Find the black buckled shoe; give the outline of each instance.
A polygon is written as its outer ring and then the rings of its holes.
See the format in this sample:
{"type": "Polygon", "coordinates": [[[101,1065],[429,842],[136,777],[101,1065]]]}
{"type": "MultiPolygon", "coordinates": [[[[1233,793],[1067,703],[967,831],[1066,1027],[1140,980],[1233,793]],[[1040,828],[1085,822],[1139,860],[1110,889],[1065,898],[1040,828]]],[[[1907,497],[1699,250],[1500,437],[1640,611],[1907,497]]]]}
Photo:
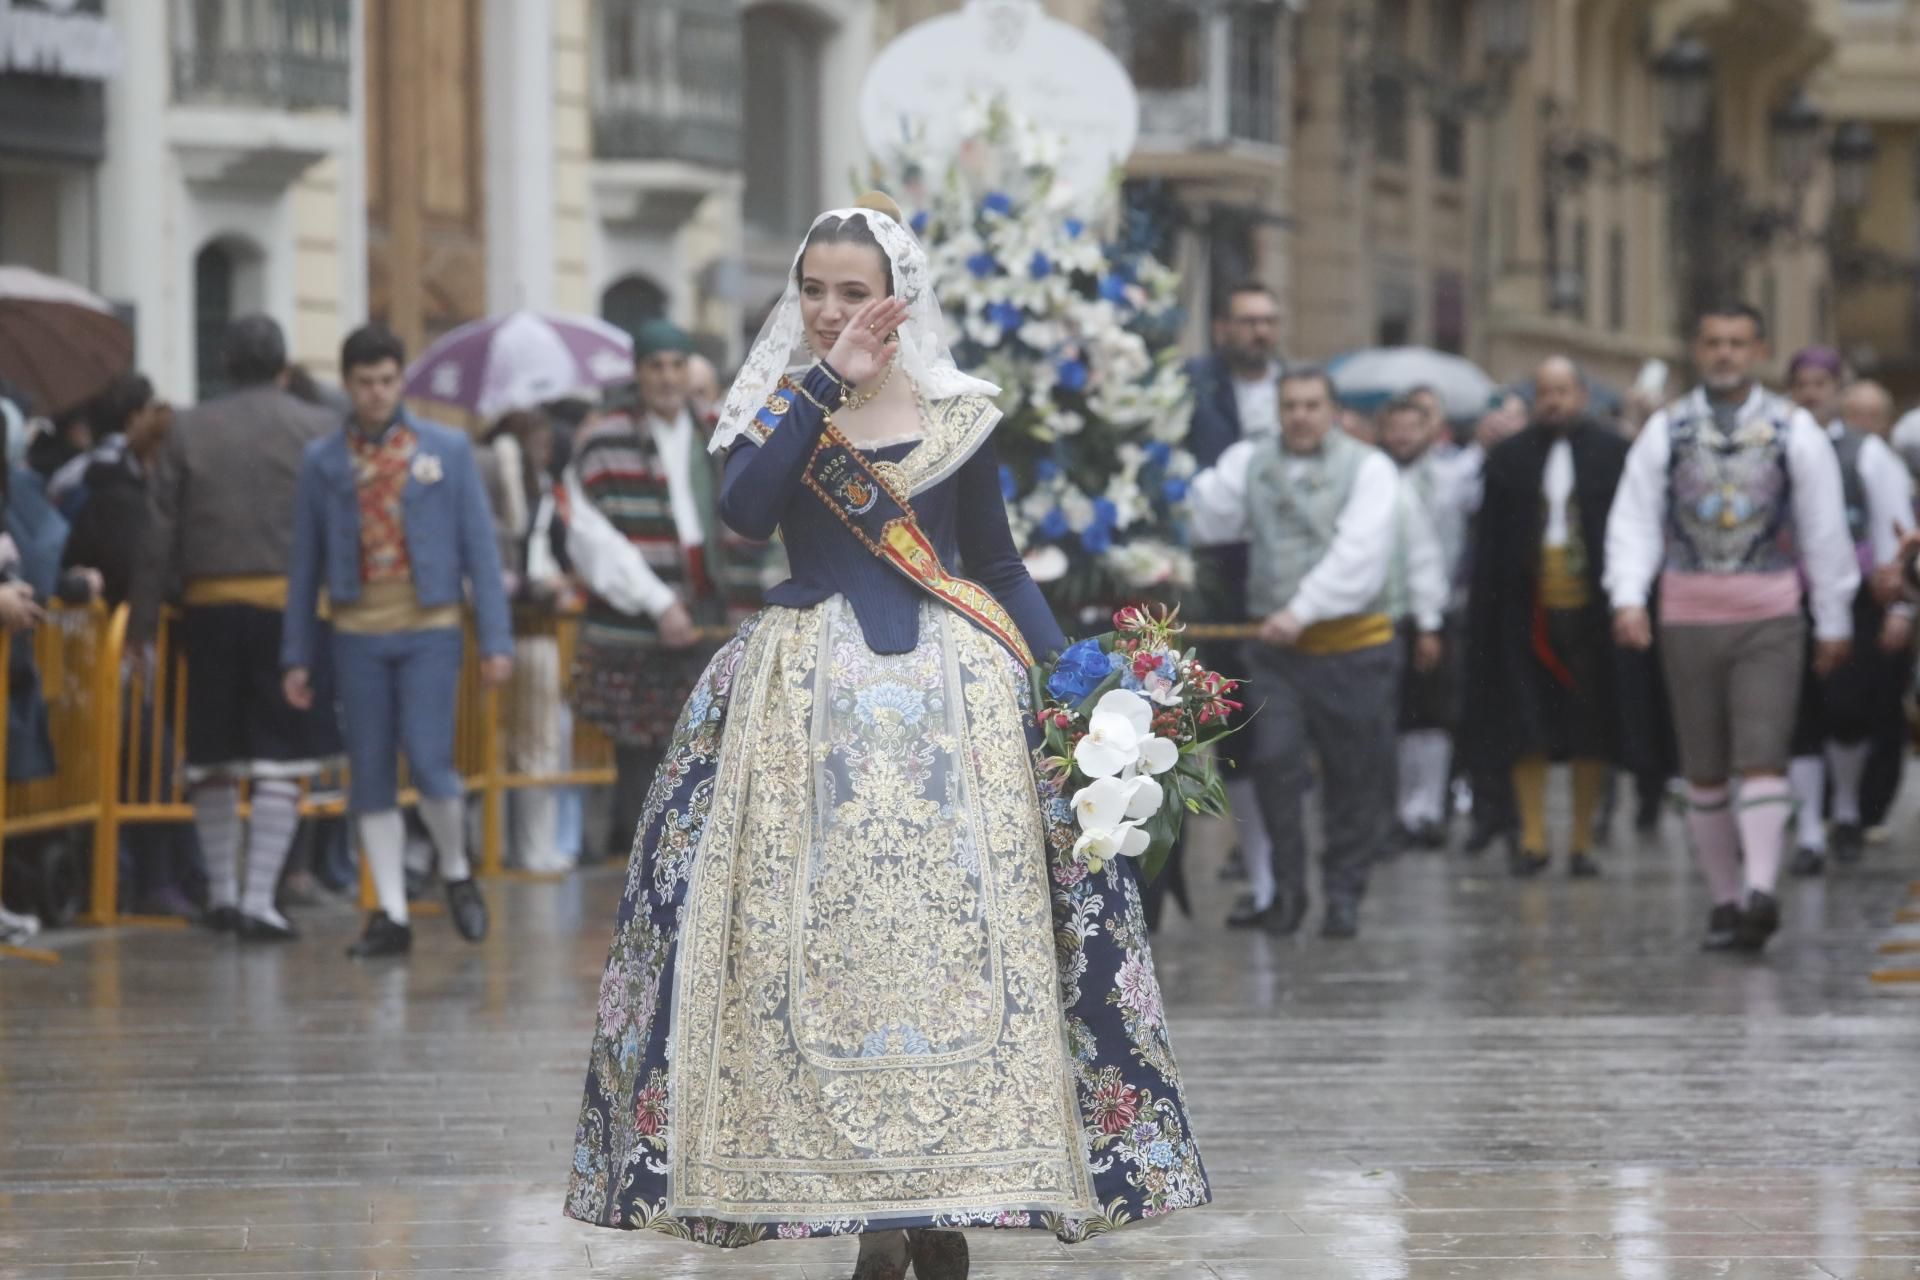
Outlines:
{"type": "Polygon", "coordinates": [[[199,922],[203,928],[216,933],[239,933],[241,922],[241,914],[235,906],[217,906],[209,909],[200,917],[199,922]]]}
{"type": "Polygon", "coordinates": [[[1264,909],[1257,906],[1255,897],[1249,893],[1240,896],[1226,921],[1229,928],[1250,928],[1261,927],[1272,908],[1271,904],[1264,909]]]}
{"type": "Polygon", "coordinates": [[[1744,951],[1757,953],[1763,950],[1771,936],[1777,931],[1780,921],[1779,902],[1773,895],[1756,890],[1750,893],[1744,909],[1740,912],[1735,932],[1737,946],[1744,951]]]}
{"type": "Polygon", "coordinates": [[[1288,937],[1297,933],[1305,918],[1309,903],[1305,893],[1290,894],[1282,892],[1268,909],[1261,925],[1271,936],[1288,937]]]}
{"type": "Polygon", "coordinates": [[[469,942],[479,942],[487,935],[489,923],[489,913],[474,878],[470,877],[465,880],[450,882],[445,886],[450,914],[460,935],[469,942]]]}
{"type": "Polygon", "coordinates": [[[1523,850],[1516,846],[1509,851],[1508,868],[1510,873],[1514,878],[1523,879],[1531,878],[1546,870],[1550,862],[1547,854],[1523,850]]]}
{"type": "Polygon", "coordinates": [[[360,959],[404,955],[411,951],[412,931],[409,924],[397,924],[383,911],[376,911],[370,918],[362,938],[347,948],[349,957],[360,959]]]}
{"type": "Polygon", "coordinates": [[[1726,903],[1715,906],[1710,913],[1707,929],[1700,945],[1704,951],[1727,951],[1733,949],[1737,940],[1737,932],[1740,921],[1740,911],[1736,904],[1726,903]]]}
{"type": "Polygon", "coordinates": [[[1826,862],[1824,853],[1804,846],[1797,849],[1790,865],[1791,875],[1802,878],[1811,878],[1820,876],[1824,873],[1826,862]]]}
{"type": "Polygon", "coordinates": [[[914,1280],[966,1280],[969,1273],[969,1249],[964,1235],[958,1230],[908,1230],[914,1280]]]}
{"type": "Polygon", "coordinates": [[[300,936],[290,923],[276,922],[241,912],[237,929],[238,935],[242,941],[276,943],[297,941],[300,936]]]}
{"type": "Polygon", "coordinates": [[[1321,931],[1322,938],[1340,940],[1356,938],[1358,931],[1358,921],[1359,903],[1350,899],[1331,899],[1327,904],[1321,931]]]}
{"type": "Polygon", "coordinates": [[[1569,864],[1569,875],[1576,879],[1589,879],[1598,878],[1603,874],[1600,864],[1587,853],[1582,851],[1573,854],[1569,864]]]}

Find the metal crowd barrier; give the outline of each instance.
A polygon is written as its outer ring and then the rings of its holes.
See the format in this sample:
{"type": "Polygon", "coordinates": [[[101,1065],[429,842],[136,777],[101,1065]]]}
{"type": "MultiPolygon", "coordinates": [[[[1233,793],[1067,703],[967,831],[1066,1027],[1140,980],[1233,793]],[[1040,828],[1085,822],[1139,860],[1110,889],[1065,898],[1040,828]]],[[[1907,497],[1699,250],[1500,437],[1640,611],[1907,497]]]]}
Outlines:
{"type": "MultiPolygon", "coordinates": [[[[0,800],[0,840],[90,827],[90,890],[82,924],[180,923],[129,916],[118,911],[119,849],[123,827],[132,824],[191,822],[193,814],[184,774],[188,673],[169,616],[162,625],[151,668],[127,660],[127,611],[56,607],[30,637],[0,636],[0,670],[8,670],[12,643],[31,642],[47,710],[56,771],[47,778],[6,786],[0,800]]],[[[502,719],[503,690],[482,688],[470,622],[456,710],[456,764],[481,808],[479,874],[506,876],[505,795],[528,788],[608,785],[614,781],[614,747],[602,732],[576,720],[566,767],[519,774],[506,768],[502,719]]],[[[515,616],[516,638],[552,641],[559,655],[557,695],[563,706],[569,695],[579,624],[578,614],[528,611],[515,616]]],[[[343,764],[303,783],[301,811],[305,818],[337,817],[345,813],[346,771],[343,764]]],[[[4,776],[8,747],[6,726],[0,724],[0,776],[4,776]]],[[[49,953],[2,947],[0,951],[51,960],[49,953]]],[[[362,898],[369,901],[371,888],[362,860],[362,898]]],[[[416,797],[405,786],[404,765],[402,802],[410,805],[416,797]]]]}

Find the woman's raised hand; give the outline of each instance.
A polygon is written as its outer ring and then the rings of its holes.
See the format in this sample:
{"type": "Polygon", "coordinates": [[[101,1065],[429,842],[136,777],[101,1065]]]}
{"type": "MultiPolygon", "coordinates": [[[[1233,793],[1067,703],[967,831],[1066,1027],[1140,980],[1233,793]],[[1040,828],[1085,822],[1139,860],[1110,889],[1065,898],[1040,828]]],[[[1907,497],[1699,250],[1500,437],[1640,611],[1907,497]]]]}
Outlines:
{"type": "Polygon", "coordinates": [[[910,309],[902,299],[891,297],[870,300],[857,310],[839,335],[827,357],[827,361],[840,376],[857,386],[868,383],[880,375],[897,352],[895,332],[907,319],[910,309]]]}

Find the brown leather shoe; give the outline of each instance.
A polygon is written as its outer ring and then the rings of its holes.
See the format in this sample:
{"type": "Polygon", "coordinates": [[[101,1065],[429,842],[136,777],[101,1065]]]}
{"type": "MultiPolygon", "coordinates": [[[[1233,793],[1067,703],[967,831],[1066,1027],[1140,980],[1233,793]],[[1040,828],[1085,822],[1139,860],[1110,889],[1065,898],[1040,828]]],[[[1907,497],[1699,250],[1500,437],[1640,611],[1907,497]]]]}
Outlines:
{"type": "Polygon", "coordinates": [[[862,1233],[860,1240],[860,1250],[852,1280],[906,1280],[912,1257],[906,1233],[897,1230],[862,1233]]]}
{"type": "Polygon", "coordinates": [[[969,1249],[964,1235],[958,1230],[919,1229],[909,1231],[915,1280],[965,1280],[969,1273],[969,1249]]]}

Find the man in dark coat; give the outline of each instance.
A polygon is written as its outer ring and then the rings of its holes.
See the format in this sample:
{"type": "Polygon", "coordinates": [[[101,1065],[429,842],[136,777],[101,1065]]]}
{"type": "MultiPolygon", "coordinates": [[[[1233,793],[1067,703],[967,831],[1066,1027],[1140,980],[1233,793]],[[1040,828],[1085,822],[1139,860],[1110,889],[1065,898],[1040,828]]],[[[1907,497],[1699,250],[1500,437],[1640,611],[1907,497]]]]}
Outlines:
{"type": "Polygon", "coordinates": [[[1593,815],[1620,747],[1616,658],[1607,596],[1602,586],[1606,524],[1628,449],[1625,439],[1586,416],[1586,393],[1581,374],[1569,360],[1555,357],[1537,371],[1533,424],[1494,449],[1487,461],[1469,610],[1467,742],[1488,769],[1510,769],[1522,828],[1510,862],[1515,876],[1532,875],[1546,866],[1545,795],[1549,762],[1570,761],[1573,773],[1572,875],[1595,876],[1599,868],[1587,851],[1593,815]]]}

